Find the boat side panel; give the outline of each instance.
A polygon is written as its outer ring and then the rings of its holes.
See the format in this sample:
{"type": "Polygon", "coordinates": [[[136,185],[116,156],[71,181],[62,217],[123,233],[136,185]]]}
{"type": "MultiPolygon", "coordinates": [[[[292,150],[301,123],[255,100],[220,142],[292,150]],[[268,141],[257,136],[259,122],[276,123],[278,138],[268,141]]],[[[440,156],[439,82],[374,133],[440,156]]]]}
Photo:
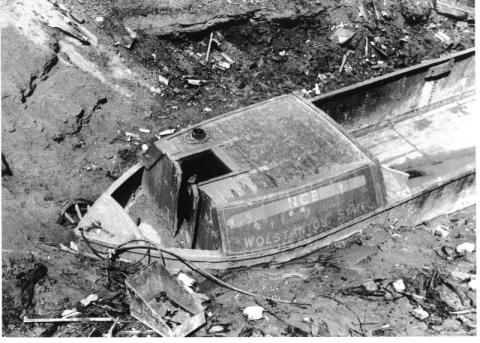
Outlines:
{"type": "MultiPolygon", "coordinates": [[[[475,204],[475,180],[476,176],[474,172],[469,172],[449,182],[444,181],[408,199],[388,206],[367,214],[362,218],[343,224],[338,227],[316,236],[299,242],[290,244],[280,249],[263,252],[248,253],[235,256],[224,256],[220,252],[191,249],[173,249],[176,254],[189,261],[194,262],[199,268],[216,270],[250,266],[269,263],[280,263],[304,256],[330,244],[345,238],[355,233],[377,224],[384,225],[389,222],[394,222],[396,218],[400,221],[397,225],[415,225],[439,215],[452,213],[461,209],[475,204]]],[[[188,269],[185,265],[174,257],[168,254],[162,254],[167,267],[173,270],[188,269]]],[[[122,255],[123,259],[133,261],[140,259],[145,253],[144,248],[137,251],[128,252],[122,255]]],[[[91,243],[101,249],[114,248],[116,244],[103,240],[96,241],[93,237],[91,243]]],[[[152,258],[161,258],[155,250],[152,254],[152,258]]],[[[88,247],[82,247],[88,251],[88,247]]]]}
{"type": "Polygon", "coordinates": [[[371,84],[356,88],[348,87],[321,96],[312,100],[313,104],[323,110],[346,129],[350,131],[355,130],[410,112],[414,110],[440,102],[455,95],[459,95],[475,86],[475,55],[472,53],[465,56],[457,56],[449,73],[442,75],[435,79],[426,79],[429,69],[436,68],[435,64],[423,66],[412,71],[393,75],[387,79],[383,79],[371,84]],[[349,101],[345,103],[345,96],[348,96],[349,101]]]}
{"type": "Polygon", "coordinates": [[[158,207],[160,215],[163,217],[168,227],[175,228],[177,221],[177,210],[179,181],[179,169],[177,169],[174,162],[169,159],[165,154],[148,170],[145,170],[142,183],[146,188],[147,192],[158,207]]]}
{"type": "Polygon", "coordinates": [[[269,200],[260,205],[248,203],[242,206],[220,209],[219,215],[223,241],[223,249],[226,254],[236,254],[263,250],[280,246],[314,236],[371,211],[383,205],[383,197],[377,195],[374,184],[379,181],[374,177],[376,167],[373,163],[323,183],[320,183],[296,193],[287,192],[279,198],[269,200]]]}
{"type": "Polygon", "coordinates": [[[198,220],[195,236],[195,249],[214,250],[222,250],[222,245],[221,237],[217,215],[217,212],[210,198],[203,192],[201,192],[201,196],[198,220]]]}

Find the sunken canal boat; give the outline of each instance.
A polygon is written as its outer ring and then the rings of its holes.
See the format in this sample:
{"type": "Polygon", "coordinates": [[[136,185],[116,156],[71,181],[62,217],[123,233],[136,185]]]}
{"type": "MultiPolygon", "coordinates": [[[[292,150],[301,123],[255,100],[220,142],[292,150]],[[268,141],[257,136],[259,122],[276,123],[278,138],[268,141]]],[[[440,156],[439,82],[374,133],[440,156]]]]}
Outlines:
{"type": "Polygon", "coordinates": [[[431,61],[312,98],[305,99],[300,93],[281,96],[228,113],[185,129],[152,144],[137,163],[112,184],[81,217],[75,231],[84,248],[103,258],[121,250],[123,259],[137,261],[148,252],[149,259],[160,258],[169,269],[185,268],[182,259],[205,269],[223,269],[267,263],[279,263],[308,254],[375,224],[384,225],[394,220],[398,225],[414,225],[439,215],[452,212],[474,204],[475,185],[474,60],[475,53],[473,49],[431,61]]]}

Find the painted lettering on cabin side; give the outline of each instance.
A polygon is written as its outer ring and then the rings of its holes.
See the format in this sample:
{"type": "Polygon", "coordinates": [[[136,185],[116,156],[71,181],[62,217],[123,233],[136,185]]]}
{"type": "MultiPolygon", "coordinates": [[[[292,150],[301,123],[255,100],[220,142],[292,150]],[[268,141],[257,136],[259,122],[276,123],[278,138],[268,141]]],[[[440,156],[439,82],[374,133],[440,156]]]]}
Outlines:
{"type": "MultiPolygon", "coordinates": [[[[333,227],[339,224],[352,219],[359,215],[366,213],[371,209],[368,201],[363,201],[355,205],[351,204],[344,209],[339,209],[319,218],[314,216],[310,221],[293,224],[289,229],[274,232],[265,230],[257,232],[253,232],[249,235],[243,237],[243,248],[247,250],[253,250],[266,247],[279,245],[309,237],[333,227]]],[[[273,229],[275,222],[271,221],[271,226],[273,229]]]]}
{"type": "MultiPolygon", "coordinates": [[[[225,224],[228,229],[234,229],[258,222],[280,214],[285,212],[290,213],[290,211],[298,209],[336,196],[343,195],[354,190],[364,188],[366,184],[366,179],[364,175],[359,175],[352,178],[316,188],[296,195],[274,201],[243,212],[232,215],[225,224]]],[[[323,204],[323,206],[328,206],[328,204],[323,204]]]]}

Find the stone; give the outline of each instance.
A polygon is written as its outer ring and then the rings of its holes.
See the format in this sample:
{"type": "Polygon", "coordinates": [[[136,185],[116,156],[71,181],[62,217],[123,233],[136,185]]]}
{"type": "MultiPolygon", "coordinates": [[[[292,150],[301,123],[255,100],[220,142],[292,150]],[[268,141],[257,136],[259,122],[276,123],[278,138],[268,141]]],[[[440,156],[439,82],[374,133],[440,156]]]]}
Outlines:
{"type": "Polygon", "coordinates": [[[215,333],[220,333],[225,331],[225,327],[222,325],[213,325],[206,331],[210,334],[215,333]]]}
{"type": "Polygon", "coordinates": [[[177,275],[177,279],[185,286],[183,287],[189,288],[187,287],[192,287],[196,284],[196,280],[192,278],[186,274],[182,272],[177,275]]]}
{"type": "Polygon", "coordinates": [[[458,295],[445,285],[441,285],[439,289],[439,295],[442,300],[449,306],[455,310],[462,310],[463,308],[462,302],[458,295]]]}
{"type": "Polygon", "coordinates": [[[458,254],[462,254],[463,255],[471,253],[474,251],[475,251],[475,245],[474,243],[466,242],[465,243],[459,244],[455,249],[458,254]]]}
{"type": "Polygon", "coordinates": [[[401,12],[407,23],[412,24],[418,24],[425,23],[429,19],[431,11],[431,2],[427,0],[401,0],[401,12]]]}
{"type": "Polygon", "coordinates": [[[342,45],[348,42],[355,34],[356,33],[348,29],[341,27],[338,28],[334,30],[334,31],[328,38],[332,41],[339,44],[340,45],[342,45]]]}
{"type": "Polygon", "coordinates": [[[263,314],[264,308],[260,306],[248,306],[243,310],[243,314],[247,317],[248,320],[257,320],[262,318],[263,316],[263,314]]]}
{"type": "Polygon", "coordinates": [[[363,288],[367,291],[372,292],[376,291],[378,289],[377,285],[374,281],[370,280],[368,280],[362,284],[363,288]]]}
{"type": "Polygon", "coordinates": [[[100,297],[96,294],[90,294],[85,298],[81,300],[80,299],[80,304],[84,307],[86,307],[92,303],[93,302],[97,301],[99,298],[100,297]]]}
{"type": "Polygon", "coordinates": [[[395,291],[400,293],[404,292],[406,288],[404,283],[402,279],[398,279],[398,280],[392,283],[392,285],[395,290],[395,291]]]}
{"type": "Polygon", "coordinates": [[[429,313],[422,308],[421,307],[417,307],[419,308],[415,309],[412,311],[411,312],[414,317],[420,320],[423,320],[428,318],[429,317],[429,313]]]}
{"type": "Polygon", "coordinates": [[[442,324],[442,328],[447,331],[458,331],[461,326],[461,325],[457,320],[449,318],[450,319],[446,319],[442,324]]]}

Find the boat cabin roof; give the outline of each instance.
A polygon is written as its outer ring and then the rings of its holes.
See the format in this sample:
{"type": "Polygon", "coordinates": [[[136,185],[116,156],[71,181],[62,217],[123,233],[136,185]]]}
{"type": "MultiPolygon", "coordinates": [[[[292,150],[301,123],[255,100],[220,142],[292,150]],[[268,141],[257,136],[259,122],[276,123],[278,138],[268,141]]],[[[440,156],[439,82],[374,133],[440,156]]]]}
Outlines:
{"type": "Polygon", "coordinates": [[[179,163],[184,181],[196,174],[196,181],[201,189],[220,206],[229,206],[241,201],[289,188],[309,182],[326,180],[372,162],[371,157],[364,151],[330,118],[322,111],[294,95],[285,95],[246,107],[203,122],[159,141],[154,144],[171,159],[179,163]]]}

